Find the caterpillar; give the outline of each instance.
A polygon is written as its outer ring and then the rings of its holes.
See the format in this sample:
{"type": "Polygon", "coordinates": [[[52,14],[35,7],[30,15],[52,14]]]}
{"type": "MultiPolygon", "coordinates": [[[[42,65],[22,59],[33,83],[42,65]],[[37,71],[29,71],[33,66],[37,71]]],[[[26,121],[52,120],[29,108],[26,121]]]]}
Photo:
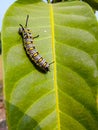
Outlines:
{"type": "Polygon", "coordinates": [[[36,49],[34,44],[33,43],[34,39],[40,36],[38,35],[34,37],[33,37],[30,29],[28,28],[27,27],[29,16],[30,15],[27,15],[26,22],[25,26],[24,26],[20,24],[18,25],[20,25],[18,33],[21,35],[23,41],[23,45],[27,54],[31,61],[32,61],[43,70],[46,72],[50,71],[50,64],[54,63],[53,62],[49,63],[42,57],[36,49]]]}

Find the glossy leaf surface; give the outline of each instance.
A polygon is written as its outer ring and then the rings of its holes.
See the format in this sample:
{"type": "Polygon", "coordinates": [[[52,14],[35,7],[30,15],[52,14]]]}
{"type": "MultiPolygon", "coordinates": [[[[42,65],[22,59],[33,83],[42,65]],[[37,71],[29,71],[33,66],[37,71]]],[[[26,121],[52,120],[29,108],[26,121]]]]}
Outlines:
{"type": "Polygon", "coordinates": [[[54,4],[47,4],[43,2],[38,1],[24,0],[25,1],[19,0],[10,7],[7,12],[4,19],[2,31],[3,49],[4,75],[4,79],[5,89],[4,88],[6,105],[9,130],[62,130],[98,130],[98,122],[97,101],[98,73],[97,67],[98,65],[98,25],[92,10],[88,5],[82,2],[65,2],[54,4]],[[40,35],[40,37],[34,40],[34,44],[39,52],[49,63],[53,61],[55,62],[50,66],[50,72],[46,73],[42,73],[35,65],[31,63],[24,50],[22,40],[19,34],[18,35],[19,24],[25,25],[25,22],[27,14],[30,16],[28,26],[32,31],[33,36],[40,35]]]}

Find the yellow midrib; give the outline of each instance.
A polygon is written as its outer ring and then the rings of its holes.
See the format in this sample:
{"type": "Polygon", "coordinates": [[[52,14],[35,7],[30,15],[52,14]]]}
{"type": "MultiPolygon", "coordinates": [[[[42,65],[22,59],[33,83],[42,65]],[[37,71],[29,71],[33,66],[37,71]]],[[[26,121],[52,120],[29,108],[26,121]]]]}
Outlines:
{"type": "Polygon", "coordinates": [[[60,130],[60,120],[59,111],[58,98],[58,93],[57,80],[56,66],[56,59],[55,61],[56,57],[55,50],[55,45],[54,32],[54,19],[53,10],[53,6],[54,5],[50,4],[50,15],[51,23],[52,37],[52,51],[54,62],[54,85],[56,100],[56,106],[57,116],[58,126],[58,130],[60,130]]]}

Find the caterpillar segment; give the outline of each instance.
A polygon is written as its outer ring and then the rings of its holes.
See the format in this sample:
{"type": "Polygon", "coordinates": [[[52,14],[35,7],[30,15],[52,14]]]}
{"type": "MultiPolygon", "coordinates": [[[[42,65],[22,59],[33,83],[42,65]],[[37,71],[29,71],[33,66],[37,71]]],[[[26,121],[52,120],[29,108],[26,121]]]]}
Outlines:
{"type": "Polygon", "coordinates": [[[23,40],[23,45],[27,54],[31,60],[32,61],[38,66],[46,72],[48,72],[50,67],[50,64],[53,63],[52,61],[49,65],[48,61],[47,63],[46,61],[39,53],[36,49],[34,44],[33,43],[34,39],[38,37],[40,35],[38,35],[34,37],[32,35],[31,30],[27,28],[27,26],[29,15],[27,15],[26,23],[24,27],[22,26],[24,25],[19,24],[20,26],[19,30],[19,34],[20,34],[23,40]]]}

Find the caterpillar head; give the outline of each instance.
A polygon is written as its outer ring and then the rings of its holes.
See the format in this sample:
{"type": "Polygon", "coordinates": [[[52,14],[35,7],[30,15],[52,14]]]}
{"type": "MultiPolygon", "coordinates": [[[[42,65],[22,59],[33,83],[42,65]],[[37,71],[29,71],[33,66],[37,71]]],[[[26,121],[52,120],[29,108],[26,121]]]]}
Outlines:
{"type": "Polygon", "coordinates": [[[29,17],[29,15],[27,15],[25,27],[22,26],[24,25],[19,24],[20,26],[19,31],[18,31],[21,36],[22,34],[25,29],[26,28],[27,28],[28,21],[29,17]]]}
{"type": "Polygon", "coordinates": [[[18,24],[22,27],[19,27],[19,28],[18,32],[21,36],[23,31],[24,31],[24,27],[20,24],[18,24]]]}

